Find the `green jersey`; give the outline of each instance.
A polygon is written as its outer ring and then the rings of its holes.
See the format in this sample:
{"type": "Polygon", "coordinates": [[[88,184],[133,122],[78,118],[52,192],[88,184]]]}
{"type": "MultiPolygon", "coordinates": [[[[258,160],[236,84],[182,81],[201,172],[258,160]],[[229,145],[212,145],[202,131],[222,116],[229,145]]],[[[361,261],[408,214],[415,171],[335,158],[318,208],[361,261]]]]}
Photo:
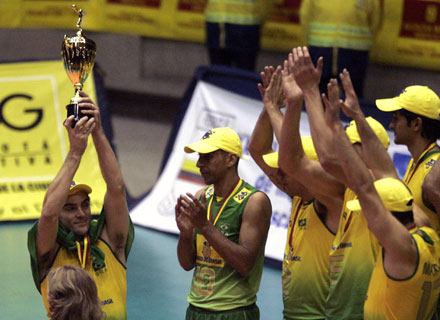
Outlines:
{"type": "MultiPolygon", "coordinates": [[[[196,266],[193,277],[191,290],[188,296],[188,301],[191,305],[209,310],[222,311],[250,305],[256,301],[256,296],[260,283],[263,268],[264,256],[264,246],[259,254],[254,267],[248,275],[242,276],[221,257],[200,232],[196,229],[195,239],[196,251],[196,266]]],[[[207,217],[222,234],[231,241],[238,243],[239,239],[242,217],[247,202],[251,195],[259,190],[240,179],[232,192],[224,199],[217,197],[213,186],[208,187],[205,192],[207,211],[207,217]]]]}

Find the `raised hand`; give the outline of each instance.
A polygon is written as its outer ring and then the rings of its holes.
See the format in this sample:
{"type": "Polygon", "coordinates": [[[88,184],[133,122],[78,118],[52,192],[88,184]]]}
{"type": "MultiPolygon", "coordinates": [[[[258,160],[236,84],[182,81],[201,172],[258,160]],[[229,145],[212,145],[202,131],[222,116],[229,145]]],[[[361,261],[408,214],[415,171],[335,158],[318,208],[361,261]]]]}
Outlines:
{"type": "Polygon", "coordinates": [[[182,210],[183,206],[183,197],[182,195],[177,199],[177,203],[175,207],[175,215],[176,223],[181,234],[186,236],[188,237],[192,236],[193,231],[194,227],[189,218],[184,215],[182,210]]]}
{"type": "Polygon", "coordinates": [[[185,195],[181,195],[179,199],[181,202],[180,211],[184,216],[186,218],[190,221],[192,225],[202,231],[205,225],[209,223],[207,219],[206,206],[203,201],[204,193],[202,196],[202,201],[200,201],[194,196],[190,192],[185,195]]]}
{"type": "Polygon", "coordinates": [[[354,118],[359,114],[362,113],[358,99],[355,91],[353,87],[350,75],[348,71],[345,68],[340,75],[341,82],[344,89],[346,98],[341,104],[343,112],[349,117],[354,118]]]}
{"type": "Polygon", "coordinates": [[[301,89],[296,82],[293,72],[294,64],[293,59],[293,55],[294,54],[290,53],[288,59],[284,61],[284,64],[282,72],[282,79],[283,93],[286,100],[286,103],[290,103],[300,101],[303,97],[303,93],[301,89]]]}
{"type": "Polygon", "coordinates": [[[87,146],[89,134],[92,132],[95,127],[96,123],[94,118],[88,119],[85,117],[81,118],[75,125],[72,129],[72,123],[74,120],[74,116],[72,115],[65,120],[64,125],[67,131],[70,144],[70,149],[75,152],[81,155],[83,154],[87,146]]]}
{"type": "Polygon", "coordinates": [[[99,108],[85,92],[81,91],[79,93],[81,98],[78,100],[78,104],[81,109],[82,113],[94,118],[96,126],[95,127],[95,131],[98,131],[102,129],[101,121],[100,116],[100,112],[99,108]]]}
{"type": "Polygon", "coordinates": [[[264,105],[267,107],[274,107],[278,109],[282,108],[284,105],[284,98],[282,88],[281,68],[279,65],[274,72],[272,67],[266,67],[264,75],[263,77],[263,72],[261,73],[263,84],[259,84],[258,87],[263,100],[264,105]],[[268,68],[268,72],[266,72],[266,68],[268,68]],[[262,86],[266,85],[265,87],[262,86]]]}
{"type": "Polygon", "coordinates": [[[316,68],[314,66],[309,53],[307,47],[299,47],[293,49],[293,73],[296,81],[300,88],[304,91],[311,89],[318,86],[321,78],[323,65],[323,59],[321,56],[318,60],[316,68]]]}
{"type": "Polygon", "coordinates": [[[335,124],[340,123],[340,108],[341,104],[340,95],[338,84],[336,79],[332,78],[327,86],[328,98],[322,93],[322,98],[324,102],[325,106],[325,118],[327,125],[331,127],[335,124]]]}
{"type": "Polygon", "coordinates": [[[264,98],[266,89],[269,85],[271,79],[274,72],[274,70],[273,66],[265,66],[264,71],[259,73],[262,80],[262,83],[258,83],[258,88],[262,99],[264,102],[264,98]]]}

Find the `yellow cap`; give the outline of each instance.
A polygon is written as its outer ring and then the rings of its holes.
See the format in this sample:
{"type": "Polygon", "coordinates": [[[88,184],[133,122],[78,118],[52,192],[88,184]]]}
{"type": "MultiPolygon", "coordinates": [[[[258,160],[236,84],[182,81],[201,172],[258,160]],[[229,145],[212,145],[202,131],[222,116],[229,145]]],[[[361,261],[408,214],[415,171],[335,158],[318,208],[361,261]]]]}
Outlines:
{"type": "MultiPolygon", "coordinates": [[[[386,130],[380,122],[371,117],[367,117],[366,120],[370,126],[385,148],[386,149],[388,149],[390,142],[390,140],[386,130]]],[[[349,125],[346,129],[346,133],[349,139],[352,144],[357,143],[361,143],[361,140],[357,130],[356,124],[354,120],[352,120],[349,124],[349,125]]]]}
{"type": "MultiPolygon", "coordinates": [[[[304,151],[304,152],[309,159],[314,160],[318,160],[318,156],[315,149],[313,144],[312,137],[308,136],[306,137],[301,137],[302,144],[304,151]]],[[[274,152],[267,154],[263,155],[263,159],[265,163],[269,166],[273,168],[279,168],[278,161],[278,152],[274,152]]]]}
{"type": "Polygon", "coordinates": [[[387,99],[380,99],[376,100],[376,105],[380,110],[388,112],[404,109],[416,114],[435,120],[440,120],[440,99],[436,93],[426,86],[414,85],[416,86],[410,86],[404,89],[400,95],[396,97],[387,99]]]}
{"type": "MultiPolygon", "coordinates": [[[[374,182],[374,185],[386,208],[393,212],[407,212],[412,210],[413,197],[408,187],[400,180],[393,178],[384,178],[374,182]]],[[[357,211],[361,210],[361,208],[359,200],[352,200],[348,201],[346,205],[348,209],[353,211],[357,211]]]]}
{"type": "Polygon", "coordinates": [[[90,194],[92,191],[91,187],[85,184],[76,184],[75,181],[72,181],[68,195],[71,196],[78,193],[82,191],[86,193],[86,194],[90,194]]]}
{"type": "Polygon", "coordinates": [[[186,153],[190,153],[197,152],[202,154],[209,153],[213,152],[220,149],[230,153],[236,154],[238,157],[244,158],[242,155],[242,146],[241,141],[237,133],[228,127],[223,127],[219,128],[215,128],[210,130],[205,133],[201,140],[195,143],[185,146],[184,150],[186,153]]]}

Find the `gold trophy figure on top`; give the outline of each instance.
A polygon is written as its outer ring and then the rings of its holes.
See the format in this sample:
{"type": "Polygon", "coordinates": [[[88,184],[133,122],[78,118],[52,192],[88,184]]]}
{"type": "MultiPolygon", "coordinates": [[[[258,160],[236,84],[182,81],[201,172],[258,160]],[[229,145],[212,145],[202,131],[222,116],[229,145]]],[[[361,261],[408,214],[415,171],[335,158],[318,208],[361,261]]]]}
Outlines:
{"type": "Polygon", "coordinates": [[[82,9],[78,10],[73,3],[72,8],[78,15],[78,21],[76,25],[78,29],[76,36],[69,38],[66,34],[62,44],[61,53],[63,60],[66,73],[74,85],[75,91],[74,97],[70,99],[70,104],[66,106],[67,112],[67,117],[74,115],[73,127],[79,119],[85,115],[81,111],[78,105],[79,93],[82,89],[85,81],[93,68],[96,55],[96,46],[95,42],[83,36],[81,25],[83,14],[82,9]]]}

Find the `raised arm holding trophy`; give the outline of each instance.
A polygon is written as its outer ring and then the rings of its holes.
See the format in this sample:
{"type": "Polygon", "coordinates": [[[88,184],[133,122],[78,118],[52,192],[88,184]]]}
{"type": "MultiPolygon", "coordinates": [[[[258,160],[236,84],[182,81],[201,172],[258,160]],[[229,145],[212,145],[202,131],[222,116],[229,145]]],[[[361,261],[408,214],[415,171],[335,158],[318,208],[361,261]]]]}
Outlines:
{"type": "MultiPolygon", "coordinates": [[[[106,320],[127,320],[126,303],[126,262],[134,236],[134,229],[129,217],[124,182],[118,162],[102,127],[99,107],[85,92],[81,91],[84,82],[91,71],[96,53],[95,44],[82,36],[80,25],[83,11],[74,9],[79,15],[77,26],[79,30],[74,38],[65,37],[62,50],[65,69],[75,88],[75,95],[68,106],[68,115],[64,124],[69,141],[69,150],[60,169],[48,189],[44,198],[41,216],[28,233],[28,247],[31,258],[31,266],[34,282],[41,295],[49,316],[52,320],[59,319],[53,316],[54,311],[49,303],[52,299],[47,275],[51,270],[61,266],[72,265],[84,269],[95,281],[103,310],[106,314],[106,320]],[[92,191],[95,187],[73,181],[90,141],[90,136],[97,154],[101,173],[105,183],[106,191],[102,210],[98,219],[93,219],[90,206],[92,191]]],[[[69,319],[84,319],[84,317],[75,317],[69,314],[69,319]]]]}

